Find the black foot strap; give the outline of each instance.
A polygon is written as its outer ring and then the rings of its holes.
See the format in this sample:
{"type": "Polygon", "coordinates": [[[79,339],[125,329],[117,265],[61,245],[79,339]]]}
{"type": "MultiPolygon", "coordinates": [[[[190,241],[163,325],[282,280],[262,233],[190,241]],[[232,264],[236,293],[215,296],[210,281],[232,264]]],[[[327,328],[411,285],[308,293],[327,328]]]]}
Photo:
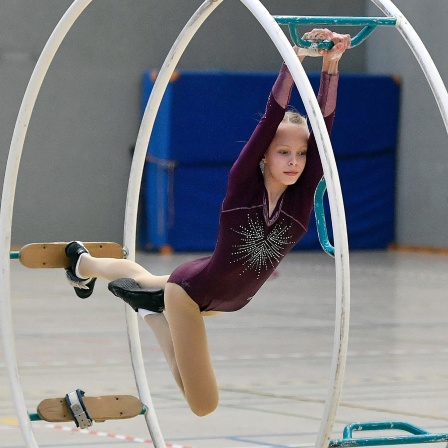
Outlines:
{"type": "Polygon", "coordinates": [[[137,312],[139,308],[145,309],[154,312],[161,313],[164,309],[164,289],[142,289],[133,278],[122,278],[111,282],[108,285],[108,289],[116,296],[122,299],[128,304],[137,312]]]}
{"type": "Polygon", "coordinates": [[[66,395],[66,401],[77,427],[84,429],[92,426],[92,420],[89,415],[83,401],[84,391],[78,389],[71,392],[66,395]]]}

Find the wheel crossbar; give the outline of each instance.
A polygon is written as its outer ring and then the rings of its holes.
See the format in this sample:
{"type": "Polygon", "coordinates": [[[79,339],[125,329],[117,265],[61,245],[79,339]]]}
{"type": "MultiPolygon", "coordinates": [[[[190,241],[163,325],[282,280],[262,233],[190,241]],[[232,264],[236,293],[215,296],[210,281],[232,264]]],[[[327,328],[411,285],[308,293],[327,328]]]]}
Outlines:
{"type": "Polygon", "coordinates": [[[374,446],[397,445],[429,443],[444,442],[448,441],[448,434],[444,433],[430,433],[420,428],[406,422],[398,421],[385,421],[383,422],[358,422],[347,425],[344,429],[342,439],[331,439],[329,446],[330,448],[343,447],[359,447],[374,446]],[[377,431],[380,430],[400,430],[409,434],[402,435],[373,437],[363,437],[353,438],[352,431],[377,431]]]}
{"type": "MultiPolygon", "coordinates": [[[[29,413],[29,417],[30,421],[46,421],[37,413],[29,413]]],[[[144,405],[143,404],[141,411],[139,415],[144,415],[148,412],[148,408],[144,405]]]]}
{"type": "Polygon", "coordinates": [[[351,38],[351,48],[355,47],[360,44],[379,26],[397,26],[397,17],[342,17],[306,16],[273,16],[279,25],[288,25],[292,40],[297,46],[304,47],[309,47],[321,49],[331,49],[333,45],[332,41],[320,41],[318,42],[306,40],[301,37],[298,30],[298,25],[327,26],[362,26],[363,28],[356,35],[351,38]]]}

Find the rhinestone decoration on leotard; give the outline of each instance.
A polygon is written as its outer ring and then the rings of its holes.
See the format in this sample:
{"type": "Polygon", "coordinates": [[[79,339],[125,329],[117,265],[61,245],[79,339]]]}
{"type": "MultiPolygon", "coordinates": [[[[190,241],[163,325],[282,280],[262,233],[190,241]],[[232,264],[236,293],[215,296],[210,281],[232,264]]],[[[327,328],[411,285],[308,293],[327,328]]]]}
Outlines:
{"type": "Polygon", "coordinates": [[[248,214],[248,226],[239,225],[239,229],[231,229],[241,236],[241,244],[233,245],[237,249],[231,254],[237,257],[232,263],[237,263],[241,262],[244,268],[240,275],[249,270],[256,272],[259,279],[262,269],[268,270],[275,267],[284,255],[282,252],[286,246],[293,244],[292,237],[288,233],[292,225],[283,225],[282,227],[283,222],[278,223],[272,227],[266,237],[264,233],[263,223],[259,221],[257,217],[252,218],[248,214]]]}

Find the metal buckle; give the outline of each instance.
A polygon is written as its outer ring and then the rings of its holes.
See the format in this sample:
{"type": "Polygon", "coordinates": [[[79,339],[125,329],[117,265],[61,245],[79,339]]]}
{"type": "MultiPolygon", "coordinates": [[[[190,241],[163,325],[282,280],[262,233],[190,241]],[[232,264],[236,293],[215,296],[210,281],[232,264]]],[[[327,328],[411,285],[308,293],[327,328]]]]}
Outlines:
{"type": "Polygon", "coordinates": [[[86,409],[82,398],[85,394],[83,390],[78,389],[71,392],[66,395],[66,401],[69,408],[71,412],[77,427],[84,429],[90,427],[93,423],[86,409]]]}

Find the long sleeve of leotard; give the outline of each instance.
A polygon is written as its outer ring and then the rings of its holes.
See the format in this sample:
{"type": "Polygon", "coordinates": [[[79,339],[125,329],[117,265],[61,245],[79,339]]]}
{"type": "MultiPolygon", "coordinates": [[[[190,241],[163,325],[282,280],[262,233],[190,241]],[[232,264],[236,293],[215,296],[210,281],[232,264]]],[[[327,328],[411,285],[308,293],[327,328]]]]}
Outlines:
{"type": "MultiPolygon", "coordinates": [[[[339,75],[322,72],[321,75],[319,91],[317,97],[318,103],[321,109],[328,132],[330,135],[333,124],[335,113],[339,75]]],[[[323,172],[317,145],[313,131],[311,133],[308,143],[307,158],[305,168],[296,185],[301,185],[310,190],[313,195],[318,183],[323,176],[323,172]]]]}
{"type": "Polygon", "coordinates": [[[288,104],[294,82],[285,63],[283,63],[278,76],[275,82],[268,99],[265,112],[257,125],[250,138],[243,148],[238,158],[230,170],[228,189],[224,206],[236,196],[241,197],[242,192],[249,193],[248,189],[252,189],[254,180],[259,180],[262,175],[259,166],[259,164],[275,135],[277,129],[284,116],[285,110],[288,104]]]}
{"type": "MultiPolygon", "coordinates": [[[[260,162],[267,150],[275,135],[276,131],[284,116],[285,111],[288,106],[294,81],[285,63],[283,64],[269,96],[265,112],[232,168],[230,172],[228,189],[224,207],[233,205],[228,202],[233,202],[232,198],[242,197],[249,193],[255,179],[259,180],[262,175],[259,166],[260,162]]],[[[329,132],[333,122],[338,80],[338,75],[331,75],[322,72],[318,97],[318,101],[325,118],[329,132]]],[[[314,179],[322,176],[319,157],[315,139],[311,133],[308,148],[307,163],[302,177],[309,178],[315,183],[314,179]]]]}

